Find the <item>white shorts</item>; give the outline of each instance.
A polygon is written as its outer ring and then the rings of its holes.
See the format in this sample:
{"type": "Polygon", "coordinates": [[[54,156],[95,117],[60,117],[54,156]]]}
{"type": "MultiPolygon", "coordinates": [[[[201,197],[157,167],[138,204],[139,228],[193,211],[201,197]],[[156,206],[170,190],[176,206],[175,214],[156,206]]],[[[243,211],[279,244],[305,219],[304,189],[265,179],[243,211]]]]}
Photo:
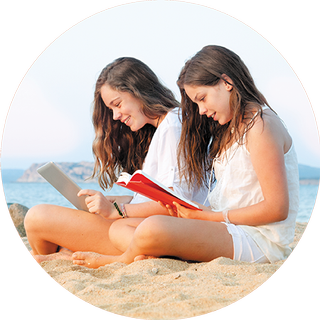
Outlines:
{"type": "Polygon", "coordinates": [[[262,263],[271,263],[266,257],[261,250],[250,236],[239,226],[232,224],[224,223],[227,227],[228,232],[232,236],[234,249],[233,260],[249,262],[262,263]]]}

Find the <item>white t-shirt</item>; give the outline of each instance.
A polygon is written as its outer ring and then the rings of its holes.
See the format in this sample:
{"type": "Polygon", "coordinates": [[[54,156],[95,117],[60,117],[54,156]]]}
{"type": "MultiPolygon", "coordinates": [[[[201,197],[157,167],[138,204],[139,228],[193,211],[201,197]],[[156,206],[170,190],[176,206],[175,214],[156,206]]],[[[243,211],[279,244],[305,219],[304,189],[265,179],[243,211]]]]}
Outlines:
{"type": "MultiPolygon", "coordinates": [[[[181,123],[179,119],[179,109],[177,107],[168,113],[155,132],[149,147],[147,155],[144,162],[142,170],[156,180],[168,187],[172,187],[176,193],[192,201],[196,201],[202,204],[206,199],[208,190],[204,187],[199,190],[193,190],[195,189],[188,190],[185,180],[180,181],[177,163],[177,148],[181,133],[181,123]]],[[[139,194],[135,194],[131,202],[132,203],[139,203],[149,201],[151,200],[139,194]]]]}

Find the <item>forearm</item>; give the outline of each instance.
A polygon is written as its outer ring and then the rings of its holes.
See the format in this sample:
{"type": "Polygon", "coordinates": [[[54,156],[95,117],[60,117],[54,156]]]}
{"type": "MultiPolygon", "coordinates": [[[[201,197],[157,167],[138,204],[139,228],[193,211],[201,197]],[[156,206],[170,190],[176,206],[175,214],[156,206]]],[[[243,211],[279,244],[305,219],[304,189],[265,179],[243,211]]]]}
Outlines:
{"type": "Polygon", "coordinates": [[[161,206],[161,205],[154,201],[148,201],[148,202],[133,204],[125,204],[125,209],[128,217],[131,218],[145,218],[154,215],[169,215],[167,210],[161,206]]]}
{"type": "MultiPolygon", "coordinates": [[[[104,196],[98,192],[94,193],[90,192],[95,195],[86,198],[87,205],[89,209],[89,212],[99,214],[106,219],[119,219],[123,217],[136,218],[144,218],[148,217],[152,215],[168,215],[168,211],[161,206],[161,205],[154,201],[150,201],[143,203],[132,204],[128,203],[132,200],[132,196],[104,196]]],[[[87,194],[86,190],[84,190],[84,194],[87,194]]]]}
{"type": "Polygon", "coordinates": [[[251,206],[239,209],[230,210],[228,214],[229,221],[235,224],[239,224],[253,226],[268,224],[285,220],[288,215],[288,206],[284,205],[281,206],[279,205],[268,204],[266,201],[261,201],[261,202],[251,206]]]}
{"type": "MultiPolygon", "coordinates": [[[[231,223],[238,225],[244,225],[255,226],[267,224],[285,220],[288,214],[288,208],[285,206],[269,205],[266,201],[262,201],[254,205],[242,208],[229,210],[228,213],[228,218],[231,223]]],[[[219,222],[224,222],[225,220],[222,212],[218,212],[206,210],[202,211],[199,211],[199,218],[202,220],[214,221],[219,222]]]]}

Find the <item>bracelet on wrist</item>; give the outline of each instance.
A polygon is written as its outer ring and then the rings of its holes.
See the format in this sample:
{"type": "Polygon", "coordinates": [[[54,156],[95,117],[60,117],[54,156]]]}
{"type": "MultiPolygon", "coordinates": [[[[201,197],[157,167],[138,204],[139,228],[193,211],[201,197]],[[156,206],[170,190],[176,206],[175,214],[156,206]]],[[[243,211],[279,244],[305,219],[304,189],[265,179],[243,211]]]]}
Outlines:
{"type": "Polygon", "coordinates": [[[229,224],[231,223],[228,217],[229,210],[227,209],[226,209],[222,211],[223,217],[225,222],[229,224]]]}
{"type": "Polygon", "coordinates": [[[128,216],[125,208],[125,204],[121,203],[120,206],[123,216],[123,218],[128,218],[128,216]]]}
{"type": "Polygon", "coordinates": [[[115,207],[118,212],[119,215],[123,218],[124,218],[124,216],[117,203],[115,202],[113,202],[114,207],[115,207]]]}

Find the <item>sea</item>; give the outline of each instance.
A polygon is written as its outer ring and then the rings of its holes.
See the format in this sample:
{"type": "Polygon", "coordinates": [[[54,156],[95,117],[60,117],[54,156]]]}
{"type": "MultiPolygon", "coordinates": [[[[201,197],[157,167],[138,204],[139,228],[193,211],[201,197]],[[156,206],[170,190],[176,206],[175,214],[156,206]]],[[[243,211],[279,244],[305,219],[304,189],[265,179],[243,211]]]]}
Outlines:
{"type": "MultiPolygon", "coordinates": [[[[7,204],[18,203],[30,208],[38,204],[54,204],[67,207],[74,208],[72,204],[67,200],[53,187],[47,183],[32,183],[4,182],[3,185],[4,192],[7,204]]],[[[319,184],[300,184],[300,190],[299,198],[300,202],[297,220],[299,222],[308,222],[312,213],[315,203],[318,191],[319,184]]],[[[97,190],[101,192],[105,195],[132,195],[131,191],[116,185],[109,191],[103,191],[97,183],[84,183],[79,184],[80,188],[97,190]]]]}

